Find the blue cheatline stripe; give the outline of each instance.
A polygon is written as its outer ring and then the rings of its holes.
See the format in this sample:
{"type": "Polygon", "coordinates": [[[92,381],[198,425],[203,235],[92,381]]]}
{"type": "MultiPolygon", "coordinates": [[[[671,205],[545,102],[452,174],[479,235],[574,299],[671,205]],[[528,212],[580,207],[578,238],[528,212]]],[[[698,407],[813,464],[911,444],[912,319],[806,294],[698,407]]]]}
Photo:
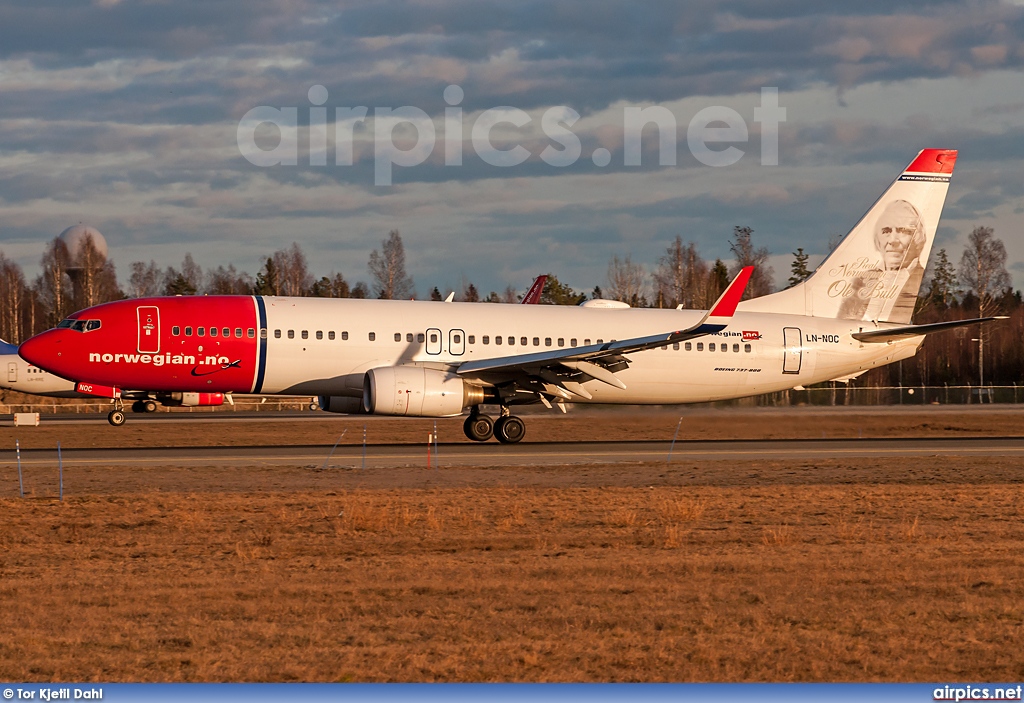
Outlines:
{"type": "MultiPolygon", "coordinates": [[[[265,375],[268,338],[264,337],[262,331],[267,329],[267,318],[265,305],[262,296],[254,296],[257,304],[259,319],[259,359],[256,380],[253,389],[253,393],[261,393],[265,375]]],[[[269,330],[267,330],[267,335],[269,338],[269,330]]]]}

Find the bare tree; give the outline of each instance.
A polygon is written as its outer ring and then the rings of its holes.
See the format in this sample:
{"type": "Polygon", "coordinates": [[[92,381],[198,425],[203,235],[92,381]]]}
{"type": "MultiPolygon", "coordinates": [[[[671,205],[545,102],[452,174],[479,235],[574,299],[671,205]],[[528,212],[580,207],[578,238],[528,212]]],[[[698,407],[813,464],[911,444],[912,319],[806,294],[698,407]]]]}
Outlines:
{"type": "Polygon", "coordinates": [[[729,273],[734,277],[742,267],[754,266],[754,270],[743,296],[744,300],[769,294],[773,289],[774,269],[768,264],[769,254],[767,248],[754,248],[752,241],[753,228],[736,226],[733,235],[733,241],[730,245],[730,249],[736,258],[736,263],[729,273]]]}
{"type": "Polygon", "coordinates": [[[0,338],[11,343],[17,344],[21,341],[23,324],[22,319],[23,310],[27,291],[24,276],[20,266],[8,258],[0,251],[0,338]]]}
{"type": "Polygon", "coordinates": [[[229,264],[227,268],[222,265],[212,270],[208,271],[204,290],[207,294],[216,295],[246,295],[251,293],[253,288],[253,279],[247,272],[238,272],[233,265],[229,264]]]}
{"type": "Polygon", "coordinates": [[[53,326],[71,312],[73,294],[68,273],[70,258],[66,243],[57,236],[47,247],[41,260],[41,272],[34,285],[37,292],[39,301],[45,310],[48,324],[53,326]]]}
{"type": "Polygon", "coordinates": [[[1005,267],[1007,256],[1004,242],[994,237],[994,230],[989,227],[976,227],[968,236],[969,242],[962,255],[959,268],[960,281],[977,298],[979,306],[979,316],[989,316],[997,311],[997,299],[1011,284],[1011,278],[1005,267]]]}
{"type": "Polygon", "coordinates": [[[657,288],[658,303],[663,307],[675,307],[679,305],[689,309],[702,309],[708,305],[708,265],[699,254],[693,241],[684,245],[678,235],[669,246],[665,254],[660,260],[654,277],[657,288]]]}
{"type": "Polygon", "coordinates": [[[403,299],[412,296],[413,281],[406,273],[404,247],[398,230],[392,230],[386,240],[382,241],[382,252],[375,250],[371,253],[368,265],[369,270],[374,280],[374,292],[379,299],[403,299]]]}
{"type": "Polygon", "coordinates": [[[274,253],[273,260],[279,276],[278,294],[290,296],[305,296],[313,285],[313,277],[309,272],[306,256],[296,241],[289,248],[280,250],[274,253]]]}
{"type": "Polygon", "coordinates": [[[610,298],[637,307],[646,306],[647,277],[643,265],[632,263],[631,258],[628,254],[623,261],[617,255],[609,262],[608,273],[608,279],[609,285],[607,293],[610,298]]]}
{"type": "MultiPolygon", "coordinates": [[[[1005,267],[1007,256],[1003,242],[994,237],[994,230],[989,227],[975,227],[968,237],[968,244],[962,255],[959,268],[959,276],[962,284],[977,297],[980,317],[995,314],[1000,308],[996,298],[1011,286],[1011,278],[1005,267]]],[[[979,373],[980,385],[984,385],[984,348],[986,336],[986,327],[982,325],[979,331],[979,373]]]]}
{"type": "Polygon", "coordinates": [[[134,262],[130,265],[131,272],[128,285],[128,296],[134,298],[148,297],[161,295],[163,274],[155,262],[151,260],[148,264],[140,261],[134,262]]]}

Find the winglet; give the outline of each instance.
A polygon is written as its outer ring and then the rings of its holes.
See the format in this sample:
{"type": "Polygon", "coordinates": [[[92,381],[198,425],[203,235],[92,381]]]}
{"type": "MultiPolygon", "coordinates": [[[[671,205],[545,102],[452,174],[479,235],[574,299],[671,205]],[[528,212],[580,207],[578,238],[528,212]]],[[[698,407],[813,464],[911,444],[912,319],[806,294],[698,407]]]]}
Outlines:
{"type": "Polygon", "coordinates": [[[548,277],[547,275],[541,275],[537,277],[529,290],[523,298],[521,302],[523,304],[539,304],[542,293],[548,277]]]}
{"type": "Polygon", "coordinates": [[[708,317],[732,317],[742,297],[754,269],[753,265],[742,268],[711,308],[708,317]]]}

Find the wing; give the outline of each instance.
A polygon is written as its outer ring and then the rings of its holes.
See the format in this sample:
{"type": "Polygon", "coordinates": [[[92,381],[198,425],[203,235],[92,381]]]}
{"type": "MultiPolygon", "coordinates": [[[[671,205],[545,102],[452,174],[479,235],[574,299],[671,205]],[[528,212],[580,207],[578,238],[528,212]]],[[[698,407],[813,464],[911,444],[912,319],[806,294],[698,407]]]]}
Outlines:
{"type": "Polygon", "coordinates": [[[726,327],[738,304],[754,267],[744,267],[706,314],[696,324],[684,329],[659,334],[579,347],[472,361],[461,364],[456,371],[459,375],[480,378],[495,384],[508,384],[507,397],[514,399],[520,392],[535,399],[538,394],[545,403],[545,395],[569,400],[574,394],[588,399],[592,397],[581,384],[593,379],[621,389],[627,388],[615,373],[629,367],[627,355],[719,332],[726,327]]]}
{"type": "Polygon", "coordinates": [[[978,323],[984,323],[996,320],[1007,319],[1006,315],[987,317],[919,325],[900,326],[888,327],[854,333],[850,336],[859,341],[869,343],[884,343],[938,332],[978,323]]]}

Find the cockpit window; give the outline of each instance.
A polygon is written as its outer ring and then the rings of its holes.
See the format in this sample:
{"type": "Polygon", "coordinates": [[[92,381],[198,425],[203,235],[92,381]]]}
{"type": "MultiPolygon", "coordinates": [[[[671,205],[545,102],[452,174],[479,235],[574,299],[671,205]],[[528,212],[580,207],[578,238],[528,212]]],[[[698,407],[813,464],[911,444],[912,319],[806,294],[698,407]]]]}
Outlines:
{"type": "Polygon", "coordinates": [[[69,318],[60,322],[57,326],[58,329],[71,329],[80,332],[87,332],[99,329],[102,325],[100,320],[73,319],[69,318]]]}

